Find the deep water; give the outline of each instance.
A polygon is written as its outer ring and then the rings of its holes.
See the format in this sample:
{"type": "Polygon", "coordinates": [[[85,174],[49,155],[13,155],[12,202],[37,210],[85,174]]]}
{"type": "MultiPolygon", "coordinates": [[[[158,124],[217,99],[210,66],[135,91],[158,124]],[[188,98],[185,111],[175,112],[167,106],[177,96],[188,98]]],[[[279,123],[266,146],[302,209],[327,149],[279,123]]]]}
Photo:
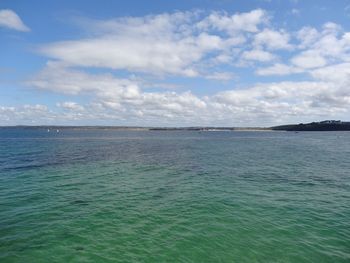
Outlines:
{"type": "Polygon", "coordinates": [[[257,262],[319,262],[350,262],[350,132],[214,132],[166,131],[62,130],[58,133],[39,129],[18,129],[0,129],[0,262],[224,262],[252,263],[257,262]]]}

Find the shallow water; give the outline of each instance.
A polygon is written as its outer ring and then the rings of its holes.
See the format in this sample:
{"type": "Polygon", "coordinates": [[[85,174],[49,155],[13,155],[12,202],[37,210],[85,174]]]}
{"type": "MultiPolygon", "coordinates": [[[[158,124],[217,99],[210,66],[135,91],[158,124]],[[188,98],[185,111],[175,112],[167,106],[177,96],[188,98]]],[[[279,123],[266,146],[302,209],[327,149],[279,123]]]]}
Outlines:
{"type": "Polygon", "coordinates": [[[299,133],[277,132],[165,132],[94,130],[63,130],[59,133],[20,128],[14,129],[0,129],[0,262],[248,262],[350,262],[350,132],[304,132],[299,133]]]}

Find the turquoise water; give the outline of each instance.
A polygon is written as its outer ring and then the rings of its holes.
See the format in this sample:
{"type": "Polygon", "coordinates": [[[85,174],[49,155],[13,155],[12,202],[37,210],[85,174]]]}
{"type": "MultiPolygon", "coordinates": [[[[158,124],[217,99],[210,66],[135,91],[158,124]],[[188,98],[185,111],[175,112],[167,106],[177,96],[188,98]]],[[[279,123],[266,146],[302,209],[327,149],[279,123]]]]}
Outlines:
{"type": "Polygon", "coordinates": [[[44,130],[18,129],[0,129],[0,262],[248,262],[350,262],[350,132],[311,132],[307,133],[271,132],[128,132],[105,130],[63,130],[59,133],[48,133],[44,130]]]}

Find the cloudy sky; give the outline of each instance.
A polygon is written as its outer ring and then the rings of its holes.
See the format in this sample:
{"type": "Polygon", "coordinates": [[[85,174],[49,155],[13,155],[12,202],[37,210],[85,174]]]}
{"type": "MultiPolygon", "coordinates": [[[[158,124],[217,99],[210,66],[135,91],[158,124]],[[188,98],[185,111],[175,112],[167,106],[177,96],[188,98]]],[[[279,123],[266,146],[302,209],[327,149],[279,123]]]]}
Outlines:
{"type": "Polygon", "coordinates": [[[350,120],[350,1],[253,0],[249,1],[222,0],[150,1],[106,1],[82,1],[0,0],[0,125],[33,124],[179,126],[213,125],[218,126],[265,126],[332,119],[350,120]]]}

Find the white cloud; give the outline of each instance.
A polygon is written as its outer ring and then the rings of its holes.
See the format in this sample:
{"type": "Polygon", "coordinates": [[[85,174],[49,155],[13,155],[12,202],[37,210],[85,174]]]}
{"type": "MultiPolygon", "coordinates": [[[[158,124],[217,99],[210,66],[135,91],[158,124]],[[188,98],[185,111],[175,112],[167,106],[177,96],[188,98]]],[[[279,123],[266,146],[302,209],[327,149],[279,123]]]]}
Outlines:
{"type": "Polygon", "coordinates": [[[326,34],[331,34],[335,35],[339,34],[342,30],[342,27],[338,24],[332,22],[328,22],[323,25],[323,33],[326,34]]]}
{"type": "Polygon", "coordinates": [[[291,62],[296,66],[300,68],[307,68],[305,69],[311,68],[315,68],[325,66],[327,63],[326,59],[317,52],[319,51],[313,50],[307,50],[309,51],[305,51],[298,55],[293,58],[292,58],[291,62]]]}
{"type": "Polygon", "coordinates": [[[0,106],[0,120],[3,125],[32,124],[38,124],[47,123],[56,118],[56,115],[51,111],[49,111],[46,105],[37,104],[31,105],[27,104],[22,106],[16,107],[0,106]]]}
{"type": "Polygon", "coordinates": [[[290,66],[284,64],[278,63],[277,63],[269,67],[267,67],[261,68],[256,71],[257,74],[262,76],[277,75],[288,75],[293,74],[300,73],[304,72],[304,70],[296,67],[290,66]]]}
{"type": "Polygon", "coordinates": [[[318,80],[325,81],[333,83],[335,83],[340,86],[345,86],[350,85],[350,63],[342,63],[334,65],[333,65],[314,70],[310,72],[311,76],[316,79],[318,80]]]}
{"type": "MultiPolygon", "coordinates": [[[[142,125],[151,126],[155,124],[160,125],[237,125],[277,124],[290,121],[305,116],[311,119],[336,116],[350,112],[349,66],[345,64],[333,69],[313,70],[314,81],[294,82],[280,82],[255,85],[241,89],[234,89],[218,92],[210,96],[197,96],[190,91],[182,92],[168,91],[148,92],[131,80],[119,79],[107,74],[91,74],[78,70],[74,70],[54,63],[37,76],[38,80],[33,79],[30,84],[42,89],[48,89],[59,92],[72,94],[72,98],[84,93],[90,97],[88,104],[80,105],[72,101],[61,102],[56,105],[66,110],[62,113],[52,112],[38,106],[23,108],[18,112],[28,111],[24,116],[38,112],[42,119],[57,118],[63,122],[75,121],[95,121],[104,120],[108,123],[116,121],[121,125],[142,125]],[[332,78],[326,78],[330,72],[343,72],[335,77],[347,80],[335,83],[332,78]],[[75,87],[72,91],[66,87],[75,87]],[[49,71],[57,72],[57,76],[49,71]],[[58,78],[62,80],[58,82],[58,78]]],[[[13,115],[17,109],[3,110],[5,116],[13,115]]]]}
{"type": "Polygon", "coordinates": [[[235,108],[246,114],[259,114],[266,117],[277,118],[280,120],[291,118],[294,116],[301,118],[305,115],[310,115],[314,120],[318,116],[326,115],[331,116],[337,113],[349,112],[350,106],[346,103],[350,101],[350,90],[338,87],[330,83],[322,82],[288,82],[272,83],[260,85],[246,89],[221,92],[214,96],[214,99],[228,107],[235,108]]]}
{"type": "Polygon", "coordinates": [[[322,31],[318,31],[314,28],[310,27],[305,27],[298,31],[296,36],[300,43],[298,48],[307,49],[295,57],[301,57],[302,59],[313,60],[313,62],[310,62],[310,68],[313,67],[313,64],[318,65],[323,65],[327,64],[336,60],[343,60],[349,58],[347,53],[350,49],[350,34],[346,32],[344,34],[342,27],[334,23],[328,22],[323,25],[322,31]],[[310,58],[314,56],[314,59],[310,58]]]}
{"type": "Polygon", "coordinates": [[[292,46],[289,42],[290,37],[288,33],[283,31],[284,30],[278,31],[277,31],[269,29],[264,29],[264,30],[260,32],[255,35],[254,44],[257,46],[264,46],[268,48],[269,49],[290,49],[293,47],[292,46]]]}
{"type": "Polygon", "coordinates": [[[264,62],[268,62],[273,60],[277,57],[276,56],[269,52],[258,49],[254,49],[256,50],[252,50],[243,52],[242,57],[242,59],[249,60],[264,62]]]}
{"type": "MultiPolygon", "coordinates": [[[[89,74],[79,70],[75,70],[67,68],[61,64],[51,62],[44,70],[27,82],[27,84],[41,89],[50,90],[61,93],[74,95],[77,96],[81,94],[88,94],[93,97],[94,102],[97,102],[101,107],[114,110],[124,115],[130,116],[144,114],[155,116],[178,116],[174,114],[180,112],[185,116],[198,109],[205,107],[205,102],[188,92],[180,94],[173,92],[142,92],[137,83],[127,79],[119,79],[107,74],[89,74]]],[[[72,102],[64,102],[57,105],[66,109],[83,111],[82,107],[72,102]]]]}
{"type": "Polygon", "coordinates": [[[46,68],[45,68],[25,83],[28,85],[33,86],[39,89],[50,90],[59,93],[75,95],[80,94],[87,94],[91,92],[95,93],[101,97],[107,97],[128,96],[138,90],[137,83],[127,79],[119,79],[110,74],[102,74],[96,75],[87,73],[79,70],[69,69],[63,64],[55,62],[48,62],[46,68]]]}
{"type": "Polygon", "coordinates": [[[346,62],[350,61],[350,33],[343,31],[342,27],[334,23],[328,22],[323,25],[321,32],[311,27],[304,27],[296,32],[295,36],[299,43],[297,46],[301,51],[292,53],[292,58],[284,64],[282,62],[269,67],[257,69],[258,75],[266,76],[267,75],[286,75],[298,73],[307,73],[313,75],[310,70],[325,67],[331,64],[336,64],[342,62],[346,62]]]}
{"type": "Polygon", "coordinates": [[[297,39],[301,42],[299,46],[301,48],[305,48],[315,43],[315,41],[319,38],[320,34],[315,28],[309,27],[303,27],[303,28],[299,30],[296,34],[297,39]]]}
{"type": "Polygon", "coordinates": [[[269,18],[265,11],[259,9],[246,13],[230,14],[214,12],[206,16],[197,12],[181,12],[132,18],[132,17],[101,21],[89,20],[81,21],[89,36],[84,38],[48,44],[41,47],[40,51],[51,59],[43,69],[26,82],[29,86],[42,90],[64,94],[69,98],[57,103],[55,110],[44,109],[39,106],[7,107],[0,108],[0,112],[8,122],[21,118],[15,111],[28,117],[38,115],[43,120],[49,121],[55,118],[64,122],[80,122],[100,123],[99,121],[123,125],[228,125],[258,125],[277,124],[306,118],[312,120],[323,117],[344,116],[350,113],[350,70],[350,35],[335,23],[327,23],[320,29],[305,27],[295,33],[280,29],[270,29],[268,22],[269,18]],[[191,91],[192,84],[183,80],[190,77],[226,81],[240,76],[240,72],[249,73],[255,72],[260,80],[265,76],[299,74],[308,77],[308,81],[286,81],[262,84],[253,84],[244,88],[228,87],[231,82],[227,82],[216,91],[212,89],[210,95],[205,96],[199,87],[191,91]],[[173,87],[170,91],[159,87],[168,85],[174,87],[171,82],[174,74],[182,85],[180,91],[173,87]],[[264,62],[266,67],[257,68],[253,62],[264,62]],[[92,73],[94,68],[103,68],[102,73],[92,73]],[[74,101],[85,101],[79,104],[74,101]]]}
{"type": "Polygon", "coordinates": [[[206,76],[205,77],[205,78],[214,80],[227,81],[232,79],[236,76],[231,72],[215,72],[206,76]]]}
{"type": "Polygon", "coordinates": [[[20,18],[14,11],[7,9],[3,9],[1,10],[0,11],[0,27],[4,27],[15,30],[20,31],[27,32],[31,30],[24,24],[20,18]]]}
{"type": "Polygon", "coordinates": [[[36,104],[34,105],[29,105],[27,104],[23,106],[24,109],[29,110],[40,112],[44,112],[48,110],[47,106],[45,105],[36,104]]]}
{"type": "Polygon", "coordinates": [[[209,16],[198,23],[198,27],[203,29],[213,28],[222,31],[226,32],[231,35],[235,35],[241,31],[252,32],[258,32],[258,25],[264,24],[268,22],[269,18],[265,10],[257,9],[246,13],[240,13],[234,14],[230,16],[225,13],[221,13],[215,12],[209,15],[209,16]]]}
{"type": "Polygon", "coordinates": [[[152,38],[146,39],[115,39],[105,38],[103,39],[87,39],[79,41],[63,42],[48,46],[42,50],[46,54],[51,57],[62,60],[71,65],[77,66],[94,67],[102,67],[116,69],[126,69],[132,71],[147,72],[156,74],[163,73],[175,74],[189,76],[196,76],[198,73],[191,67],[192,63],[200,59],[203,54],[199,46],[197,49],[197,39],[185,39],[178,42],[174,42],[170,40],[166,41],[158,41],[152,38]],[[189,53],[185,55],[187,50],[189,53]]]}
{"type": "Polygon", "coordinates": [[[192,77],[205,74],[198,69],[198,64],[206,61],[210,57],[214,55],[218,56],[230,53],[233,47],[239,46],[247,40],[243,33],[248,32],[254,33],[258,31],[258,26],[268,19],[265,11],[258,9],[247,13],[238,13],[231,16],[225,14],[213,13],[205,17],[201,17],[195,12],[178,12],[171,14],[165,14],[134,18],[124,18],[113,20],[102,21],[86,20],[80,23],[85,27],[90,29],[90,36],[82,39],[52,43],[41,47],[40,52],[49,57],[63,62],[71,66],[92,67],[99,67],[124,70],[154,74],[155,75],[168,74],[192,77]],[[231,34],[223,36],[217,30],[231,34]]]}
{"type": "Polygon", "coordinates": [[[68,110],[77,111],[83,111],[84,109],[84,107],[75,102],[67,101],[68,102],[57,103],[57,106],[60,107],[61,107],[68,110]]]}

